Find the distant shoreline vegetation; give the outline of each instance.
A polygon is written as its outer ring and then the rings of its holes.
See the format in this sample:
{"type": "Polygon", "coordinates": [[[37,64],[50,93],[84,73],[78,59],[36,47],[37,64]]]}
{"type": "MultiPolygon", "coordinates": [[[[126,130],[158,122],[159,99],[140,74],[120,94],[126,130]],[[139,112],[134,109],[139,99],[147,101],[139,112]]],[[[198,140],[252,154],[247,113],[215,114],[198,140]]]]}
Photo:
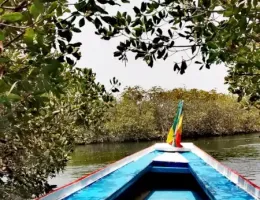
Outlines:
{"type": "Polygon", "coordinates": [[[216,136],[221,136],[241,134],[246,134],[260,132],[259,110],[253,108],[249,110],[245,110],[237,101],[235,97],[230,95],[217,93],[215,90],[208,92],[202,90],[192,89],[191,90],[183,89],[166,90],[156,87],[146,91],[139,86],[126,88],[119,99],[114,101],[114,107],[110,108],[105,114],[106,119],[104,124],[98,127],[93,127],[91,130],[81,129],[77,142],[79,144],[110,142],[144,141],[155,140],[165,140],[167,134],[172,123],[176,110],[178,100],[184,99],[184,113],[183,138],[194,138],[216,136]]]}

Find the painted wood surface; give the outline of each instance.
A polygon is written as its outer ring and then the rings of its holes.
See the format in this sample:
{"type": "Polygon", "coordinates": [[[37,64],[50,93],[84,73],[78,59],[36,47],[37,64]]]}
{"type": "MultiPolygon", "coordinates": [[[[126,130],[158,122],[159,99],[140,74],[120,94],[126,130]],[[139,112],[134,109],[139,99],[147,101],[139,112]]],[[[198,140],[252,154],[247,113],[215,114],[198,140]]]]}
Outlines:
{"type": "Polygon", "coordinates": [[[260,199],[260,188],[232,170],[226,167],[197,147],[191,143],[181,143],[185,147],[181,150],[164,143],[159,143],[125,158],[114,163],[105,168],[87,176],[85,176],[46,195],[41,198],[43,200],[57,200],[64,199],[68,200],[93,199],[106,199],[110,197],[112,199],[116,198],[119,193],[122,192],[139,177],[148,170],[153,170],[159,172],[165,170],[171,171],[176,173],[175,169],[181,169],[180,173],[192,173],[203,188],[212,199],[246,200],[256,199],[260,199]],[[186,162],[186,165],[165,167],[152,166],[152,164],[154,159],[159,156],[165,154],[167,158],[165,161],[168,162],[178,163],[179,156],[173,159],[168,158],[171,153],[174,157],[175,152],[180,152],[178,154],[185,158],[186,162]],[[169,152],[166,155],[165,152],[169,152]],[[229,195],[233,193],[234,195],[229,195]]]}

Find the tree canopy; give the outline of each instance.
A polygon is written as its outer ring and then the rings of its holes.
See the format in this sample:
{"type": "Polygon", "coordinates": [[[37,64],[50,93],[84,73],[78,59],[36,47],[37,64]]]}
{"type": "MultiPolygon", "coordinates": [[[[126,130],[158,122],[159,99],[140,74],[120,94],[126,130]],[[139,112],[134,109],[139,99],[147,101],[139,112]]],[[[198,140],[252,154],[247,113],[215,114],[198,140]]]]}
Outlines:
{"type": "MultiPolygon", "coordinates": [[[[120,98],[115,102],[115,106],[110,108],[107,112],[108,118],[105,122],[102,130],[105,134],[104,141],[139,141],[160,140],[165,141],[168,133],[173,121],[174,115],[176,112],[178,103],[180,99],[184,100],[184,112],[183,131],[182,138],[192,137],[196,138],[210,136],[215,136],[232,135],[242,133],[250,133],[260,131],[259,110],[253,107],[250,111],[242,109],[241,106],[232,95],[217,93],[213,90],[208,92],[202,90],[192,89],[190,90],[178,88],[171,90],[166,90],[156,87],[146,90],[140,87],[128,87],[123,92],[120,98]]],[[[92,142],[90,136],[88,142],[92,142]]]]}
{"type": "Polygon", "coordinates": [[[260,29],[259,23],[260,11],[259,1],[255,0],[200,0],[196,1],[190,0],[176,0],[172,1],[168,0],[155,0],[147,2],[143,2],[133,8],[136,16],[132,16],[126,12],[122,13],[118,12],[116,16],[112,16],[100,17],[100,20],[95,20],[95,24],[98,29],[98,34],[102,35],[102,39],[108,39],[114,36],[122,35],[126,37],[126,41],[121,41],[113,55],[121,60],[127,61],[127,52],[131,52],[135,54],[135,59],[142,59],[152,68],[155,61],[161,59],[166,60],[173,56],[178,57],[178,52],[184,51],[188,53],[188,58],[179,62],[173,62],[173,69],[183,75],[191,64],[197,64],[200,70],[204,68],[209,69],[212,64],[217,64],[224,63],[228,68],[229,75],[225,78],[231,92],[239,95],[240,99],[244,96],[248,97],[249,102],[257,106],[259,105],[260,95],[259,81],[260,55],[259,43],[260,29]],[[183,44],[177,43],[180,37],[183,44]]]}

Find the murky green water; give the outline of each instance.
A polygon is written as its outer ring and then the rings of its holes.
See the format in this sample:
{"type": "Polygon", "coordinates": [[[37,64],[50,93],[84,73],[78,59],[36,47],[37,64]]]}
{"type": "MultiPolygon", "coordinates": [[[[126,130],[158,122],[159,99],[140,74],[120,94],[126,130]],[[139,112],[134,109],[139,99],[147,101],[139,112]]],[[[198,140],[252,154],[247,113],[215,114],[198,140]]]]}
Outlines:
{"type": "MultiPolygon", "coordinates": [[[[243,135],[226,137],[208,138],[194,140],[185,140],[182,142],[192,142],[229,167],[237,171],[256,184],[260,186],[260,134],[252,134],[250,135],[243,135]]],[[[50,184],[54,184],[61,186],[97,169],[101,168],[112,162],[116,161],[126,156],[138,151],[155,143],[156,142],[142,142],[138,143],[123,143],[115,144],[111,143],[107,144],[97,144],[82,146],[78,146],[71,159],[64,173],[60,174],[56,177],[50,180],[50,184]]]]}

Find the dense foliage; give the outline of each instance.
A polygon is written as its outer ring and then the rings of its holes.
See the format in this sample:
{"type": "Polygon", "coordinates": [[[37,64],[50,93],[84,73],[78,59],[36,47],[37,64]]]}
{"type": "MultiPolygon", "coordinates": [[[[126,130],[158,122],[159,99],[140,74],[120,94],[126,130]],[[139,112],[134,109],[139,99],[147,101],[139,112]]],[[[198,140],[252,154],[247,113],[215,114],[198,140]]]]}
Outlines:
{"type": "MultiPolygon", "coordinates": [[[[68,8],[68,1],[64,0],[17,0],[13,1],[5,0],[0,0],[0,122],[0,199],[9,199],[30,198],[47,192],[52,188],[47,182],[47,178],[54,175],[65,167],[69,154],[73,149],[75,136],[79,133],[78,130],[82,127],[86,128],[95,126],[97,129],[102,121],[103,115],[113,97],[105,90],[104,86],[95,82],[95,75],[91,70],[75,68],[75,63],[81,56],[79,49],[81,42],[71,43],[73,34],[80,31],[79,27],[83,26],[88,17],[83,14],[90,5],[76,6],[79,11],[71,12],[68,8]],[[65,14],[69,15],[64,19],[65,14]],[[73,23],[76,19],[77,24],[73,23]]],[[[95,13],[102,13],[103,9],[96,6],[88,8],[95,13]]]]}
{"type": "Polygon", "coordinates": [[[135,87],[125,89],[121,97],[116,103],[115,107],[112,107],[107,114],[108,116],[107,121],[104,125],[103,132],[100,131],[92,133],[96,137],[89,137],[91,133],[87,132],[86,142],[119,141],[134,141],[160,139],[165,141],[176,111],[179,99],[184,99],[184,118],[183,137],[198,137],[215,136],[230,135],[242,133],[251,133],[256,131],[260,131],[259,112],[257,109],[245,110],[236,100],[236,98],[229,95],[221,94],[212,91],[208,92],[194,89],[190,90],[183,89],[165,90],[156,87],[146,91],[139,87],[135,87]]]}
{"type": "Polygon", "coordinates": [[[133,8],[135,14],[134,18],[129,12],[119,13],[115,16],[100,17],[103,22],[102,26],[100,20],[95,23],[99,31],[103,38],[108,39],[113,36],[124,35],[127,39],[120,43],[114,56],[119,58],[120,60],[127,61],[127,52],[132,52],[136,55],[135,59],[142,59],[152,68],[155,60],[162,59],[169,59],[173,58],[173,69],[183,74],[190,65],[197,64],[199,69],[208,68],[213,64],[223,63],[229,67],[229,74],[226,80],[230,87],[231,92],[239,95],[239,99],[245,96],[249,103],[260,107],[260,87],[259,89],[260,63],[260,5],[258,0],[200,0],[196,1],[190,0],[152,0],[154,1],[142,2],[133,8]],[[178,58],[178,52],[185,51],[188,57],[182,60],[178,58]],[[110,29],[106,29],[108,25],[110,29]]]}

